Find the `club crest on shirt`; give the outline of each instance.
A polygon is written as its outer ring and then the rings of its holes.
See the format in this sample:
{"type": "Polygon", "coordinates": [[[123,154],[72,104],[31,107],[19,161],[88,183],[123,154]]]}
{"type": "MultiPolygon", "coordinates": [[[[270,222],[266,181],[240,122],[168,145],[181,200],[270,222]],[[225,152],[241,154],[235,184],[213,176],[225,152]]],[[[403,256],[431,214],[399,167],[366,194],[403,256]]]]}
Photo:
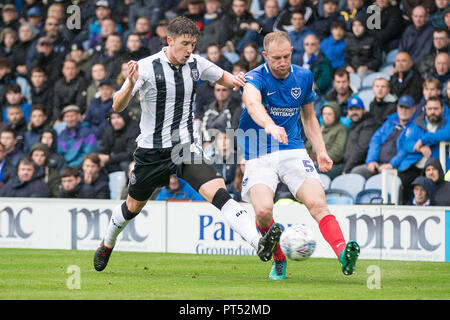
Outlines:
{"type": "Polygon", "coordinates": [[[301,88],[292,88],[291,91],[291,95],[296,99],[298,99],[300,97],[301,93],[301,88]]]}
{"type": "Polygon", "coordinates": [[[136,183],[136,177],[133,171],[130,176],[130,184],[133,185],[136,183]]]}
{"type": "Polygon", "coordinates": [[[246,186],[246,185],[248,181],[248,177],[246,178],[242,181],[242,186],[246,186]]]}
{"type": "Polygon", "coordinates": [[[200,77],[199,72],[197,68],[192,68],[191,71],[191,76],[193,80],[197,82],[198,81],[200,77]]]}

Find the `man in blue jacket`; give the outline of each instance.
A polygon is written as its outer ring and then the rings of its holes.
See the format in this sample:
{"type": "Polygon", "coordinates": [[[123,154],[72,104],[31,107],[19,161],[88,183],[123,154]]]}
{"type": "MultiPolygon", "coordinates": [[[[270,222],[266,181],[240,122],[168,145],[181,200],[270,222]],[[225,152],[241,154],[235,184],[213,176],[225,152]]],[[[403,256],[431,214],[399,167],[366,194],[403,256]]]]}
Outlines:
{"type": "Polygon", "coordinates": [[[411,183],[417,176],[421,175],[428,157],[439,158],[439,143],[442,141],[450,141],[450,121],[444,114],[444,106],[440,97],[430,97],[426,103],[425,114],[416,118],[411,126],[407,128],[401,136],[399,143],[401,147],[395,160],[391,162],[392,167],[397,168],[403,185],[403,202],[408,202],[411,191],[411,183]]]}
{"type": "Polygon", "coordinates": [[[360,165],[352,169],[351,173],[357,173],[362,175],[367,179],[373,175],[379,173],[386,168],[392,168],[391,162],[394,163],[397,161],[396,157],[403,155],[397,152],[402,148],[399,144],[402,133],[411,126],[415,117],[414,99],[410,96],[406,95],[399,98],[397,106],[397,112],[388,116],[387,120],[377,130],[371,138],[365,164],[360,165]]]}
{"type": "Polygon", "coordinates": [[[203,201],[207,201],[203,197],[190,186],[187,182],[182,179],[178,178],[175,174],[170,177],[169,185],[162,188],[162,189],[156,198],[156,200],[184,200],[203,201]]]}

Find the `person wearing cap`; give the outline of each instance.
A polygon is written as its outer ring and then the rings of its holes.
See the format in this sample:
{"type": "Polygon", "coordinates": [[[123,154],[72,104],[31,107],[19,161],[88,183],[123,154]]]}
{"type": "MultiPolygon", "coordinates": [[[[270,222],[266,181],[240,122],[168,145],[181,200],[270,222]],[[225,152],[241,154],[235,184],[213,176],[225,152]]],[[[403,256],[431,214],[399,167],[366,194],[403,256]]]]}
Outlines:
{"type": "Polygon", "coordinates": [[[412,197],[409,199],[407,204],[415,206],[434,206],[433,199],[436,188],[432,180],[422,176],[418,176],[420,177],[415,178],[411,184],[412,188],[412,197]]]}
{"type": "Polygon", "coordinates": [[[342,173],[350,173],[353,168],[365,162],[367,152],[370,140],[373,134],[376,130],[378,126],[376,120],[370,114],[366,112],[363,102],[356,94],[348,99],[347,108],[347,117],[351,120],[344,156],[344,161],[345,165],[342,173]]]}
{"type": "Polygon", "coordinates": [[[2,13],[2,18],[0,24],[0,31],[4,29],[5,28],[11,28],[17,32],[20,26],[20,23],[18,19],[18,13],[16,8],[15,5],[11,4],[7,4],[3,6],[2,13]]]}
{"type": "Polygon", "coordinates": [[[421,4],[413,8],[411,19],[413,23],[408,26],[403,33],[398,47],[399,51],[404,51],[409,53],[415,65],[418,64],[423,57],[432,50],[433,28],[429,21],[429,14],[426,9],[421,4]]]}
{"type": "Polygon", "coordinates": [[[66,162],[66,166],[81,166],[82,162],[84,156],[92,152],[96,152],[97,148],[97,140],[91,128],[87,127],[82,124],[82,115],[79,107],[75,105],[68,105],[62,109],[62,120],[66,123],[66,127],[59,134],[57,140],[57,150],[64,158],[66,162]]]}
{"type": "MultiPolygon", "coordinates": [[[[344,167],[344,153],[347,140],[348,132],[347,128],[340,122],[341,109],[336,101],[326,101],[321,110],[321,115],[324,123],[321,126],[321,130],[326,149],[330,157],[333,161],[333,166],[331,170],[324,173],[332,179],[339,175],[342,171],[344,167]]],[[[306,140],[305,146],[308,150],[308,153],[312,155],[312,159],[316,158],[316,155],[312,147],[310,140],[306,140]]]]}
{"type": "Polygon", "coordinates": [[[338,4],[338,0],[323,0],[323,15],[318,15],[314,20],[311,26],[313,30],[317,35],[321,41],[330,36],[331,25],[333,21],[337,20],[340,14],[338,10],[339,9],[338,4]]]}
{"type": "Polygon", "coordinates": [[[76,61],[68,59],[63,62],[62,72],[63,76],[54,84],[53,108],[53,120],[61,120],[61,110],[66,106],[70,104],[74,104],[80,107],[82,113],[84,113],[86,106],[86,92],[88,84],[86,80],[82,75],[76,61]]]}
{"type": "Polygon", "coordinates": [[[26,21],[31,25],[40,31],[42,31],[44,26],[43,19],[43,12],[41,8],[37,6],[33,6],[26,11],[26,21]]]}
{"type": "Polygon", "coordinates": [[[360,18],[354,18],[351,23],[352,32],[348,34],[345,40],[346,42],[345,52],[346,64],[346,68],[349,73],[355,73],[359,75],[361,79],[362,79],[369,74],[378,70],[382,62],[382,54],[381,49],[375,37],[366,30],[365,21],[360,18]]]}
{"type": "Polygon", "coordinates": [[[71,51],[67,54],[65,59],[68,60],[73,60],[78,63],[77,64],[80,70],[80,72],[85,78],[88,73],[89,75],[89,70],[91,63],[91,54],[88,50],[84,50],[83,45],[81,41],[74,41],[71,45],[71,51]]]}
{"type": "Polygon", "coordinates": [[[110,109],[108,120],[108,124],[105,129],[99,145],[98,151],[101,163],[101,167],[105,167],[108,173],[120,171],[127,171],[130,162],[133,161],[133,154],[136,148],[136,139],[140,132],[139,124],[129,116],[128,111],[116,112],[112,109],[110,109]]]}
{"type": "Polygon", "coordinates": [[[367,179],[385,169],[393,168],[393,164],[397,162],[397,157],[401,156],[398,152],[401,148],[401,136],[412,124],[416,116],[415,111],[414,100],[409,96],[405,95],[400,98],[397,104],[396,113],[389,115],[386,120],[375,132],[370,140],[369,148],[366,156],[365,164],[359,165],[352,169],[351,173],[355,173],[360,174],[367,179]]]}
{"type": "Polygon", "coordinates": [[[112,97],[114,90],[112,83],[109,79],[102,79],[99,83],[98,91],[100,97],[95,97],[91,100],[89,105],[84,116],[84,121],[89,124],[97,139],[99,141],[101,140],[105,129],[107,125],[107,117],[109,112],[112,107],[113,100],[112,97]]]}
{"type": "MultiPolygon", "coordinates": [[[[426,162],[430,157],[439,158],[439,143],[442,141],[450,141],[450,120],[443,116],[444,108],[442,101],[440,97],[431,97],[426,101],[425,114],[416,118],[411,126],[405,133],[402,137],[400,154],[396,163],[392,163],[393,167],[398,169],[398,174],[402,181],[403,189],[403,200],[408,199],[411,191],[410,186],[411,182],[418,176],[422,174],[426,162]]],[[[450,161],[450,159],[447,154],[446,161],[450,161]]]]}
{"type": "Polygon", "coordinates": [[[436,191],[432,199],[434,205],[439,206],[450,206],[450,182],[444,180],[444,172],[441,165],[439,159],[435,158],[429,158],[425,164],[424,173],[425,176],[433,181],[436,187],[436,191]]]}

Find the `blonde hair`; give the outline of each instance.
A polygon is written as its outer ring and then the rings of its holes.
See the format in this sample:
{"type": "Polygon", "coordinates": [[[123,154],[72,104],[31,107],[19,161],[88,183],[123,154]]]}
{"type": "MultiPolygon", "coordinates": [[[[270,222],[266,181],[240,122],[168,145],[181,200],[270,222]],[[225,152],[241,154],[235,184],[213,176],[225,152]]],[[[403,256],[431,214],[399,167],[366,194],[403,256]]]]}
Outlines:
{"type": "Polygon", "coordinates": [[[275,42],[288,41],[290,45],[291,44],[291,40],[287,33],[282,31],[276,31],[268,34],[264,37],[263,46],[265,51],[267,52],[268,50],[269,45],[273,42],[275,42]]]}

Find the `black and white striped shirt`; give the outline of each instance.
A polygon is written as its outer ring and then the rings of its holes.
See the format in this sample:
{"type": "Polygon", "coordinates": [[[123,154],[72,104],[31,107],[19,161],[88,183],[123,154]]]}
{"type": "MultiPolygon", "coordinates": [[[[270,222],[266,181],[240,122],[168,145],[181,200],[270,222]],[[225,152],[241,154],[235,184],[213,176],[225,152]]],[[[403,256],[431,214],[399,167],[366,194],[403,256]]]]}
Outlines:
{"type": "MultiPolygon", "coordinates": [[[[158,53],[138,61],[139,69],[139,75],[132,92],[132,96],[139,90],[142,113],[140,123],[141,134],[136,139],[138,146],[144,148],[169,148],[181,143],[194,143],[193,109],[198,79],[211,82],[215,82],[221,78],[223,74],[222,69],[206,59],[198,55],[192,54],[186,64],[176,67],[171,64],[166,55],[167,46],[158,53]]],[[[127,79],[123,86],[129,84],[127,79]]]]}

